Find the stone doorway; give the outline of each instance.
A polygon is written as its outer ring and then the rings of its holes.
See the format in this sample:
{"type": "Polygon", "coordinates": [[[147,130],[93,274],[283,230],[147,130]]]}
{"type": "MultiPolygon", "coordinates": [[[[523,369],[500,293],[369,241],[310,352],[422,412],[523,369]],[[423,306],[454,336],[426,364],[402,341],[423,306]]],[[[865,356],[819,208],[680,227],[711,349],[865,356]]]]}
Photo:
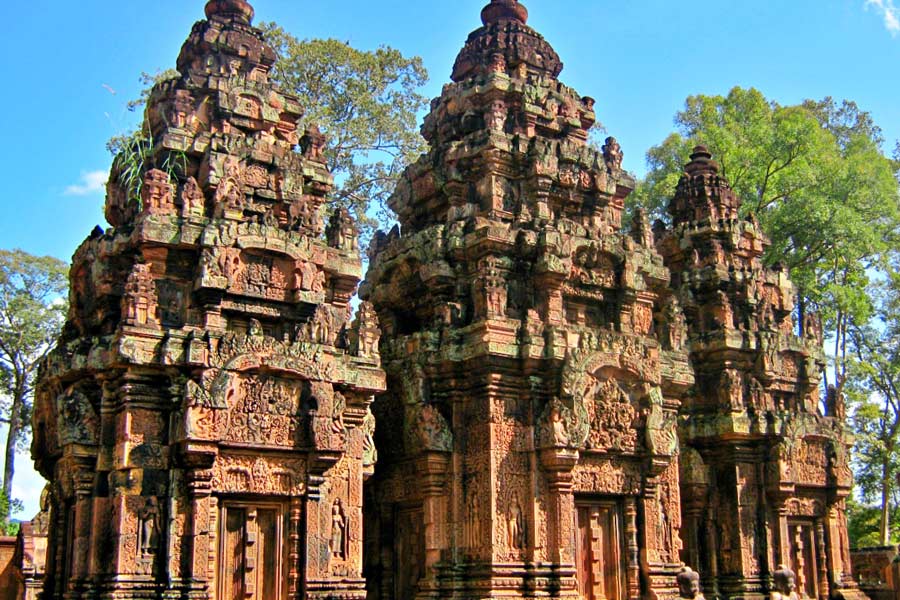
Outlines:
{"type": "Polygon", "coordinates": [[[580,597],[585,600],[626,600],[626,570],[622,503],[614,500],[595,500],[585,499],[576,501],[576,529],[577,533],[576,548],[577,580],[580,597]]]}
{"type": "Polygon", "coordinates": [[[818,541],[815,523],[812,519],[793,519],[788,522],[791,567],[796,575],[796,582],[797,592],[801,597],[814,599],[818,598],[818,572],[817,555],[818,541]]]}
{"type": "Polygon", "coordinates": [[[286,528],[284,506],[279,503],[260,503],[236,501],[225,501],[221,509],[220,549],[219,556],[217,599],[222,600],[286,600],[287,580],[285,574],[286,548],[284,532],[286,528]]]}

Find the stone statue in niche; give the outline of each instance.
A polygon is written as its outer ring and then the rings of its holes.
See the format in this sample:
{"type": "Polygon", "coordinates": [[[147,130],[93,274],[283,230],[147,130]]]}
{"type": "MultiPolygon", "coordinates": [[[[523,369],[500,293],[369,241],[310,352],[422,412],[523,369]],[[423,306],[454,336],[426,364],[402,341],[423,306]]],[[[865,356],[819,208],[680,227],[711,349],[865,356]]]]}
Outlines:
{"type": "Polygon", "coordinates": [[[155,284],[151,272],[149,264],[137,263],[126,281],[122,310],[125,322],[130,325],[139,326],[156,323],[156,309],[155,284]]]}
{"type": "Polygon", "coordinates": [[[225,159],[224,170],[225,175],[218,185],[215,196],[217,215],[223,214],[223,211],[238,211],[243,210],[244,204],[244,197],[241,184],[241,169],[240,162],[235,157],[229,157],[225,159]]]}
{"type": "Polygon", "coordinates": [[[35,515],[31,521],[34,533],[38,535],[46,535],[49,533],[51,501],[51,485],[47,484],[42,491],[40,498],[40,511],[35,515]]]}
{"type": "Polygon", "coordinates": [[[347,251],[354,251],[358,250],[358,232],[354,221],[349,211],[345,208],[338,208],[333,213],[326,228],[326,238],[330,246],[337,249],[347,251]]]}
{"type": "Polygon", "coordinates": [[[159,509],[157,497],[148,497],[138,516],[140,521],[140,542],[139,547],[143,556],[151,555],[156,553],[157,543],[157,539],[159,528],[159,509]]]}
{"type": "Polygon", "coordinates": [[[650,335],[653,331],[653,317],[652,306],[639,302],[634,304],[632,311],[632,326],[635,333],[644,336],[650,335]]]}
{"type": "Polygon", "coordinates": [[[211,278],[216,278],[223,277],[222,269],[218,259],[215,254],[214,250],[208,248],[204,248],[201,254],[200,267],[200,279],[205,282],[211,278]]]}
{"type": "Polygon", "coordinates": [[[677,583],[679,590],[679,597],[685,600],[705,600],[700,588],[700,574],[686,566],[681,569],[676,578],[677,583]]]}
{"type": "Polygon", "coordinates": [[[410,442],[427,451],[448,452],[453,451],[453,434],[446,419],[434,405],[428,404],[420,404],[412,408],[410,421],[417,424],[410,432],[413,438],[410,442]]]}
{"type": "Polygon", "coordinates": [[[654,245],[654,234],[648,218],[646,210],[641,208],[636,211],[633,218],[631,233],[635,242],[641,246],[647,248],[652,248],[654,245]]]}
{"type": "Polygon", "coordinates": [[[557,447],[564,447],[569,445],[569,438],[566,425],[563,419],[560,408],[557,401],[551,408],[550,417],[550,429],[552,436],[553,445],[557,447]]]}
{"type": "Polygon", "coordinates": [[[508,113],[506,105],[503,100],[498,99],[491,102],[485,119],[490,130],[502,132],[505,129],[508,113]]]}
{"type": "Polygon", "coordinates": [[[846,421],[846,405],[842,394],[838,393],[837,388],[833,385],[829,385],[826,394],[826,405],[827,415],[836,419],[837,421],[842,422],[846,421]]]}
{"type": "Polygon", "coordinates": [[[478,285],[480,289],[475,299],[476,312],[481,318],[494,319],[505,318],[508,298],[507,283],[495,259],[488,259],[483,266],[483,274],[478,285]]]}
{"type": "Polygon", "coordinates": [[[334,329],[333,315],[329,307],[325,305],[322,305],[317,308],[312,320],[309,324],[309,339],[315,343],[328,345],[332,345],[336,337],[336,332],[334,329]]]}
{"type": "Polygon", "coordinates": [[[720,290],[716,294],[716,302],[712,305],[711,315],[713,322],[711,329],[732,329],[734,324],[733,311],[729,297],[724,291],[720,290]]]}
{"type": "Polygon", "coordinates": [[[203,217],[205,213],[205,201],[203,193],[194,177],[189,177],[182,187],[180,196],[181,206],[181,216],[186,218],[189,217],[203,217]]]}
{"type": "Polygon", "coordinates": [[[491,55],[489,67],[489,72],[494,73],[503,74],[507,74],[507,62],[505,57],[503,53],[495,53],[491,55]]]}
{"type": "Polygon", "coordinates": [[[326,137],[321,132],[319,128],[316,124],[312,124],[307,127],[303,136],[300,141],[301,150],[304,157],[311,161],[320,162],[324,162],[324,151],[326,144],[326,137]]]}
{"type": "Polygon", "coordinates": [[[673,351],[681,351],[684,347],[686,335],[686,322],[677,299],[674,295],[668,297],[659,316],[661,341],[665,349],[673,351]]]}
{"type": "Polygon", "coordinates": [[[336,500],[332,508],[332,519],[330,543],[329,546],[332,558],[336,560],[345,560],[346,556],[345,541],[346,543],[346,518],[341,501],[336,500]]]}
{"type": "Polygon", "coordinates": [[[796,590],[796,577],[794,571],[784,565],[779,565],[777,570],[773,574],[773,590],[770,595],[770,600],[799,600],[799,596],[796,590]]]}
{"type": "Polygon", "coordinates": [[[615,137],[608,137],[605,142],[602,149],[604,160],[608,168],[613,172],[621,170],[624,156],[621,147],[615,137]]]}
{"type": "Polygon", "coordinates": [[[363,420],[361,428],[364,437],[363,446],[363,466],[369,466],[374,465],[377,461],[378,455],[376,446],[374,440],[374,434],[376,426],[376,420],[370,408],[367,408],[366,414],[363,420]]]}
{"type": "Polygon", "coordinates": [[[357,328],[357,356],[368,358],[379,357],[379,343],[381,332],[379,327],[377,315],[373,306],[370,302],[361,302],[356,324],[357,328]]]}
{"type": "Polygon", "coordinates": [[[170,122],[175,128],[182,129],[187,129],[194,109],[194,98],[188,90],[177,90],[170,111],[170,122]]]}
{"type": "Polygon", "coordinates": [[[726,369],[721,375],[718,387],[719,399],[719,403],[722,408],[728,409],[734,411],[740,411],[743,407],[743,379],[741,373],[734,369],[726,369]]]}
{"type": "Polygon", "coordinates": [[[806,312],[803,318],[803,336],[807,339],[814,341],[818,346],[822,346],[824,342],[823,335],[822,321],[821,316],[815,313],[806,312]]]}
{"type": "Polygon", "coordinates": [[[88,398],[81,390],[70,388],[57,400],[61,405],[59,409],[59,420],[60,438],[67,442],[92,445],[97,444],[99,431],[99,420],[93,407],[88,398]]]}
{"type": "Polygon", "coordinates": [[[302,291],[312,291],[316,281],[318,269],[315,264],[305,261],[299,261],[294,270],[294,277],[293,286],[295,290],[302,291]]]}
{"type": "Polygon", "coordinates": [[[174,213],[174,205],[172,195],[172,187],[169,181],[169,175],[163,171],[156,169],[152,169],[145,174],[141,191],[142,211],[148,214],[162,215],[174,213]]]}

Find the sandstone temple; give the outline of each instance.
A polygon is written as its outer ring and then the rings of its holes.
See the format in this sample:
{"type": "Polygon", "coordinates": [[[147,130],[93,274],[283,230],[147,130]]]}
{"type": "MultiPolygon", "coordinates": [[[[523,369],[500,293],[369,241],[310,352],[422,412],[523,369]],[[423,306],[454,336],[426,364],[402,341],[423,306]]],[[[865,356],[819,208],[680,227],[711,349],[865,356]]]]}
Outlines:
{"type": "Polygon", "coordinates": [[[297,129],[305,108],[268,81],[276,56],[252,24],[253,10],[245,0],[211,0],[177,57],[178,77],[156,85],[146,107],[146,146],[127,148],[111,168],[106,201],[107,230],[94,229],[72,258],[69,318],[56,349],[42,366],[35,407],[33,457],[48,481],[46,570],[42,599],[402,600],[547,598],[613,600],[731,599],[866,599],[851,575],[845,506],[852,484],[842,401],[832,394],[821,402],[822,332],[817,316],[798,312],[788,272],[761,261],[768,241],[703,146],[695,148],[669,207],[670,222],[651,224],[643,211],[623,217],[635,181],[622,167],[622,148],[611,136],[599,151],[587,142],[595,121],[594,100],[561,83],[562,61],[516,0],[492,0],[421,127],[430,150],[405,171],[390,202],[399,225],[371,240],[365,276],[356,226],[348,211],[328,207],[333,181],[324,161],[325,138],[313,124],[297,129]]]}

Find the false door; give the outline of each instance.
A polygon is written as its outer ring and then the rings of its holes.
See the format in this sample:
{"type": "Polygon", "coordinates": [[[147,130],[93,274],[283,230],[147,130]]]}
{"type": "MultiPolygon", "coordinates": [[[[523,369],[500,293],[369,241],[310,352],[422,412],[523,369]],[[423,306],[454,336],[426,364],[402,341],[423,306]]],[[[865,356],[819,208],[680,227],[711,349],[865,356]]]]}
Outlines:
{"type": "Polygon", "coordinates": [[[414,598],[418,590],[420,580],[423,574],[425,562],[425,553],[423,525],[424,517],[422,509],[410,509],[398,510],[395,517],[394,548],[394,592],[397,599],[410,599],[414,598]]]}
{"type": "Polygon", "coordinates": [[[814,599],[818,598],[818,569],[817,554],[818,542],[814,520],[798,520],[789,520],[788,525],[790,540],[790,547],[791,567],[796,575],[797,592],[801,597],[814,599]]]}
{"type": "Polygon", "coordinates": [[[286,600],[286,578],[284,574],[284,509],[280,504],[224,503],[222,511],[220,539],[218,600],[286,600]]]}
{"type": "Polygon", "coordinates": [[[576,503],[577,532],[576,555],[578,589],[582,600],[625,600],[625,561],[622,511],[619,503],[611,501],[580,501],[576,503]]]}

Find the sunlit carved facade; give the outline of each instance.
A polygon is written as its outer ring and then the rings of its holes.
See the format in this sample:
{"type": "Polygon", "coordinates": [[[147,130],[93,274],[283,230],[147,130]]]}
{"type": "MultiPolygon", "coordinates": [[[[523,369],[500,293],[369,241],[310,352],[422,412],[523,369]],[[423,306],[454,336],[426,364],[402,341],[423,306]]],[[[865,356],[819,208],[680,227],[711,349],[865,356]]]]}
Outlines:
{"type": "Polygon", "coordinates": [[[559,82],[563,63],[516,0],[493,0],[482,12],[483,26],[470,35],[422,128],[430,150],[405,171],[391,200],[400,225],[375,236],[355,318],[350,303],[363,273],[356,227],[346,210],[324,211],[333,183],[324,161],[325,138],[313,125],[298,131],[303,106],[268,82],[275,55],[251,24],[253,9],[243,0],[211,0],[177,58],[179,77],[158,84],[148,100],[143,141],[126,149],[111,169],[106,208],[110,229],[94,231],[73,256],[69,319],[59,345],[42,366],[35,407],[33,454],[38,468],[51,482],[45,598],[271,600],[299,599],[382,600],[541,598],[601,600],[697,598],[697,570],[707,598],[755,598],[788,592],[786,566],[794,570],[800,596],[860,598],[850,573],[845,507],[851,484],[842,401],[831,395],[820,410],[821,327],[814,315],[797,315],[788,273],[760,261],[767,242],[704,148],[697,148],[670,206],[671,224],[651,225],[641,210],[625,221],[624,204],[636,182],[622,167],[622,147],[610,136],[600,150],[588,143],[596,102],[559,82]]]}

